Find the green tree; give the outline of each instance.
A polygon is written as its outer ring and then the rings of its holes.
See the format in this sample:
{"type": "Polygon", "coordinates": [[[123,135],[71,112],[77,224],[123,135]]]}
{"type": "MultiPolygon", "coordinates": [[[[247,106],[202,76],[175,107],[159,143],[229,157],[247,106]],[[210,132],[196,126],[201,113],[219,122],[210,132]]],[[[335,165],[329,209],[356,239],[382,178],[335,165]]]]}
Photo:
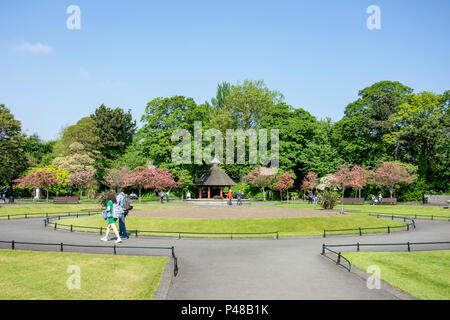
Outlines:
{"type": "Polygon", "coordinates": [[[95,120],[91,117],[83,117],[74,125],[67,127],[64,132],[61,140],[66,149],[71,145],[76,142],[82,144],[85,150],[89,152],[94,151],[96,146],[99,142],[99,138],[94,132],[96,124],[95,120]]]}
{"type": "Polygon", "coordinates": [[[95,149],[99,151],[102,155],[108,159],[113,160],[125,152],[126,148],[132,141],[133,135],[136,130],[136,122],[132,120],[132,116],[130,110],[127,112],[120,108],[111,109],[102,104],[91,116],[94,121],[94,126],[92,132],[94,136],[98,137],[95,144],[95,149]]]}
{"type": "Polygon", "coordinates": [[[1,162],[0,171],[0,181],[2,184],[6,184],[10,186],[10,194],[12,194],[13,187],[12,186],[12,180],[18,178],[21,173],[28,167],[28,160],[25,153],[25,149],[26,143],[25,138],[21,130],[21,122],[15,119],[13,114],[10,113],[10,110],[3,105],[0,105],[0,164],[1,162]]]}

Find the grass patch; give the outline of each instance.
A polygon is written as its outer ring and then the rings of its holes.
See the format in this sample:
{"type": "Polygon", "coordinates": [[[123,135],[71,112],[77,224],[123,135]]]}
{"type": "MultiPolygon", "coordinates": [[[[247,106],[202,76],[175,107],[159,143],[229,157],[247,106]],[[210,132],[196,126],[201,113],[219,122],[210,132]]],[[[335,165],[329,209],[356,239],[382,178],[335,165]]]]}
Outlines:
{"type": "Polygon", "coordinates": [[[152,257],[122,256],[91,254],[5,250],[0,250],[0,264],[3,270],[0,274],[0,300],[7,300],[114,300],[118,299],[129,300],[139,300],[152,299],[159,284],[162,274],[167,263],[167,257],[152,257]],[[68,289],[66,284],[67,280],[74,273],[66,273],[69,265],[75,265],[80,268],[81,284],[79,289],[68,289]]]}
{"type": "MultiPolygon", "coordinates": [[[[29,205],[8,205],[0,207],[0,219],[7,219],[8,214],[12,216],[9,218],[15,218],[14,215],[18,215],[17,218],[23,218],[25,214],[34,214],[28,217],[36,217],[48,215],[52,216],[60,214],[65,216],[69,213],[87,213],[88,210],[97,210],[102,208],[97,204],[33,204],[29,205]]],[[[133,211],[141,211],[161,209],[168,209],[181,206],[170,206],[158,204],[149,204],[141,203],[143,204],[133,203],[134,208],[133,211]]]]}
{"type": "MultiPolygon", "coordinates": [[[[365,215],[347,215],[343,216],[319,217],[289,218],[240,219],[206,219],[160,218],[150,218],[129,216],[126,221],[126,227],[130,234],[133,230],[158,231],[196,232],[211,233],[251,233],[274,232],[278,231],[280,236],[322,235],[324,229],[345,229],[363,227],[400,226],[405,225],[403,222],[379,219],[365,215]]],[[[106,223],[100,215],[95,216],[71,219],[65,219],[58,222],[65,225],[69,225],[89,227],[105,227],[106,223]]],[[[73,227],[73,230],[89,231],[87,229],[73,227]]]]}
{"type": "Polygon", "coordinates": [[[364,271],[371,265],[377,265],[381,271],[381,279],[409,294],[418,299],[435,300],[450,300],[450,250],[443,250],[441,251],[413,252],[362,252],[344,253],[343,255],[350,260],[353,265],[364,271]]]}

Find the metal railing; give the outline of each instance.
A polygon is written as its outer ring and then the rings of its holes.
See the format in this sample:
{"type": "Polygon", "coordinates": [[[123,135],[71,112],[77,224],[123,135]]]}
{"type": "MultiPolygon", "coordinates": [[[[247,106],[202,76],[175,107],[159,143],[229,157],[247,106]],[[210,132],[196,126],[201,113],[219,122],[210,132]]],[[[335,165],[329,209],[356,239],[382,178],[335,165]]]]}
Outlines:
{"type": "MultiPolygon", "coordinates": [[[[407,219],[411,222],[404,225],[398,226],[393,226],[371,227],[363,227],[344,229],[324,229],[323,234],[324,239],[328,233],[333,232],[342,232],[357,231],[361,237],[363,235],[363,231],[368,230],[380,230],[384,229],[387,230],[387,233],[390,233],[392,229],[402,229],[406,228],[406,231],[410,231],[411,227],[415,229],[416,227],[414,219],[407,217],[402,217],[391,215],[387,216],[390,217],[394,220],[394,218],[403,219],[405,223],[407,219]]],[[[343,233],[346,234],[352,234],[350,233],[343,233]]],[[[368,215],[372,216],[372,213],[368,215]]]]}
{"type": "Polygon", "coordinates": [[[351,264],[349,260],[343,256],[341,252],[337,252],[333,250],[328,248],[325,244],[323,244],[322,249],[322,251],[321,255],[328,258],[333,260],[326,255],[326,251],[328,251],[336,255],[337,257],[336,264],[340,265],[347,269],[350,273],[351,269],[351,264]],[[348,265],[349,266],[342,265],[341,263],[342,259],[346,261],[348,265]]]}
{"type": "MultiPolygon", "coordinates": [[[[136,237],[140,236],[151,235],[157,235],[162,236],[182,238],[182,235],[206,235],[227,236],[232,240],[240,237],[241,236],[251,236],[272,235],[274,239],[279,240],[279,231],[269,232],[250,233],[230,232],[215,233],[209,232],[196,232],[180,231],[140,230],[136,229],[134,230],[127,230],[127,233],[136,237]]],[[[103,235],[103,231],[107,228],[105,227],[101,227],[81,226],[70,224],[63,224],[56,222],[51,222],[50,219],[56,219],[61,220],[61,216],[54,216],[50,217],[46,217],[44,220],[44,226],[46,227],[50,226],[54,229],[66,230],[70,230],[70,232],[78,231],[82,231],[82,229],[92,230],[96,230],[101,235],[103,235]]],[[[88,214],[78,214],[76,217],[84,215],[91,215],[90,211],[88,214]]]]}
{"type": "Polygon", "coordinates": [[[174,246],[170,247],[162,247],[140,246],[125,246],[119,245],[121,246],[112,245],[114,246],[96,245],[90,245],[72,244],[62,243],[64,242],[56,243],[29,242],[26,242],[11,240],[10,241],[0,240],[0,244],[1,243],[11,244],[11,250],[16,250],[17,245],[56,246],[60,252],[64,252],[64,247],[91,248],[105,248],[112,249],[114,255],[117,255],[118,249],[132,249],[167,250],[171,250],[171,255],[174,260],[174,268],[173,273],[176,277],[178,273],[178,263],[177,258],[175,254],[175,250],[174,246]]]}
{"type": "Polygon", "coordinates": [[[370,216],[376,216],[377,218],[382,217],[391,217],[415,219],[438,220],[446,220],[450,221],[450,216],[434,215],[411,214],[401,214],[381,213],[371,213],[370,216]]]}
{"type": "Polygon", "coordinates": [[[68,212],[70,211],[62,212],[52,212],[32,213],[12,214],[4,215],[0,215],[0,220],[4,219],[7,220],[25,218],[25,219],[32,218],[39,218],[46,217],[44,218],[57,217],[70,217],[76,217],[88,215],[94,215],[100,213],[99,210],[91,209],[93,210],[87,210],[87,214],[86,212],[68,212]]]}
{"type": "Polygon", "coordinates": [[[379,246],[401,246],[405,247],[408,252],[412,252],[412,246],[421,245],[438,245],[446,244],[450,245],[450,241],[443,241],[441,242],[417,242],[395,243],[359,243],[359,242],[352,244],[340,244],[332,245],[322,244],[322,250],[321,255],[330,258],[326,254],[327,250],[328,251],[336,255],[337,255],[337,262],[335,263],[347,268],[350,272],[351,268],[351,264],[349,260],[343,256],[341,251],[335,251],[329,248],[346,247],[355,247],[357,252],[360,252],[360,247],[379,246]],[[348,267],[341,264],[342,258],[348,263],[348,267]]]}

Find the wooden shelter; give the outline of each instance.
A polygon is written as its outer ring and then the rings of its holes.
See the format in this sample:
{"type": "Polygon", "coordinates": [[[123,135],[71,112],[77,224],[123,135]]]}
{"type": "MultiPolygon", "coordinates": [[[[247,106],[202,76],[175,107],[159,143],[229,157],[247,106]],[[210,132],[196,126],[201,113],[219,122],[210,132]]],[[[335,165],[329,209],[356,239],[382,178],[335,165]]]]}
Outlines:
{"type": "Polygon", "coordinates": [[[199,198],[202,198],[202,188],[207,186],[207,198],[211,198],[211,188],[215,188],[220,187],[220,196],[223,197],[223,187],[230,187],[236,185],[236,184],[219,166],[220,162],[215,157],[211,162],[211,168],[195,183],[199,188],[199,198]]]}

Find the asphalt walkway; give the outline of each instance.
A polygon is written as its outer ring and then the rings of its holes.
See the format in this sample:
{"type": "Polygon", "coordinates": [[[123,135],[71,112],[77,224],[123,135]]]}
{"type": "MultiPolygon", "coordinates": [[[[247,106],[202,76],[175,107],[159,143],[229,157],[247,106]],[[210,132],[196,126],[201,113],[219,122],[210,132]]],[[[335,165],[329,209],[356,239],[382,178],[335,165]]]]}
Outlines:
{"type": "MultiPolygon", "coordinates": [[[[427,221],[416,221],[416,230],[366,235],[352,235],[321,237],[305,237],[273,239],[167,239],[143,237],[131,237],[116,246],[118,254],[142,255],[168,255],[167,251],[154,251],[131,249],[121,249],[121,246],[158,246],[169,247],[174,246],[180,270],[178,276],[174,278],[167,295],[167,299],[213,299],[273,300],[282,299],[291,300],[306,299],[396,299],[397,297],[382,289],[368,290],[365,280],[320,255],[322,244],[369,243],[386,243],[407,242],[450,241],[450,221],[427,221]]],[[[107,243],[100,241],[100,235],[86,232],[72,232],[45,228],[42,217],[30,219],[0,220],[0,240],[11,240],[27,242],[44,242],[92,245],[114,245],[113,240],[107,243]]],[[[112,253],[100,248],[65,248],[66,252],[112,253]]],[[[387,250],[392,251],[406,251],[405,247],[365,247],[361,251],[387,250]]],[[[50,250],[59,250],[57,248],[17,245],[15,249],[50,250]]],[[[431,248],[434,249],[450,249],[449,244],[431,248]]],[[[0,248],[8,248],[8,244],[0,244],[0,248]]],[[[432,249],[422,246],[420,249],[432,249]]]]}

